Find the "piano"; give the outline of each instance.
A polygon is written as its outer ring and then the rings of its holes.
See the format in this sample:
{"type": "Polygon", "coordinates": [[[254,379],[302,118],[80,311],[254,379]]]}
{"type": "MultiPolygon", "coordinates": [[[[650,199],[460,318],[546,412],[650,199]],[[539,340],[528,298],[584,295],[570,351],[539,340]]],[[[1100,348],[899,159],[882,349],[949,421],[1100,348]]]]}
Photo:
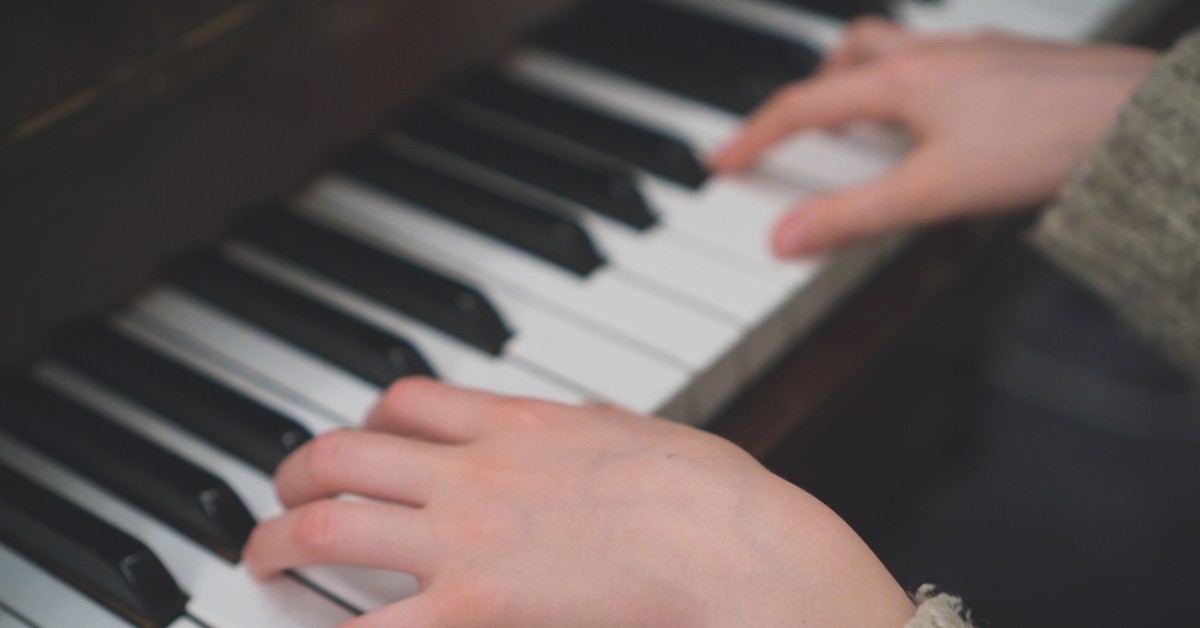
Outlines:
{"type": "Polygon", "coordinates": [[[809,71],[852,16],[885,12],[921,31],[957,31],[988,27],[1068,40],[1133,37],[1164,4],[1123,0],[948,0],[938,1],[708,0],[453,2],[195,0],[175,11],[97,9],[68,1],[5,9],[16,52],[40,35],[65,48],[3,71],[19,85],[50,81],[0,109],[0,229],[5,235],[0,275],[4,298],[0,393],[0,626],[328,627],[416,592],[407,575],[333,566],[307,569],[264,583],[253,582],[238,560],[252,523],[279,512],[269,475],[281,458],[317,433],[356,425],[388,381],[414,373],[511,394],[574,402],[599,400],[703,426],[860,286],[907,249],[907,236],[887,237],[818,259],[783,264],[767,254],[765,231],[788,205],[804,195],[870,178],[903,154],[904,138],[871,128],[800,135],[743,177],[712,177],[701,166],[766,94],[809,71]],[[51,61],[69,65],[45,80],[51,61]]]}

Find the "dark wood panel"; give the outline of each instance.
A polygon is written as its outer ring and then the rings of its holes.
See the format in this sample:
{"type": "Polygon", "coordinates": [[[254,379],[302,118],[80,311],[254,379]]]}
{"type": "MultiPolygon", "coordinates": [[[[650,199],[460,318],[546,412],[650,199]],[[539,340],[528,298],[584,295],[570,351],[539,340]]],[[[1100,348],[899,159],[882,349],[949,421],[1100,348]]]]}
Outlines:
{"type": "Polygon", "coordinates": [[[377,128],[400,103],[427,92],[440,79],[470,63],[492,56],[525,27],[562,3],[558,0],[486,1],[314,0],[294,3],[252,32],[253,40],[239,46],[237,63],[222,64],[219,72],[160,99],[140,115],[117,124],[72,132],[69,148],[4,181],[0,190],[0,324],[7,332],[0,339],[0,364],[10,364],[30,354],[46,331],[76,317],[103,312],[152,279],[167,259],[217,238],[233,217],[254,202],[287,194],[320,169],[341,148],[377,128]]]}

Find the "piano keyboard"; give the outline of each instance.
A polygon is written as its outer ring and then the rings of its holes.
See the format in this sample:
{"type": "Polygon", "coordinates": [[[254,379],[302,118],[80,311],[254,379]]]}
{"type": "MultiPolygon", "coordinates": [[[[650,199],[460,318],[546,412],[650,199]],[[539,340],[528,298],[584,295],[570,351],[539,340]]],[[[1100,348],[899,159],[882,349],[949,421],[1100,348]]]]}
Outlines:
{"type": "MultiPolygon", "coordinates": [[[[896,240],[875,242],[822,259],[784,264],[771,258],[765,242],[769,227],[792,202],[810,193],[871,178],[894,161],[905,142],[876,133],[808,133],[779,148],[755,173],[710,179],[701,164],[732,136],[746,112],[782,83],[803,75],[838,38],[843,18],[883,3],[816,0],[664,0],[648,3],[600,2],[544,30],[497,67],[456,84],[353,152],[296,198],[266,211],[222,245],[182,265],[166,282],[111,317],[65,334],[58,349],[0,388],[0,627],[141,626],[208,627],[331,626],[417,591],[410,576],[338,566],[307,569],[264,583],[253,582],[237,558],[252,523],[279,513],[269,474],[283,457],[314,435],[358,424],[388,381],[414,373],[499,392],[575,403],[593,398],[699,425],[895,248],[896,240]]],[[[895,10],[900,20],[926,32],[991,27],[1064,39],[1090,39],[1123,8],[1121,0],[909,0],[895,10]]]]}

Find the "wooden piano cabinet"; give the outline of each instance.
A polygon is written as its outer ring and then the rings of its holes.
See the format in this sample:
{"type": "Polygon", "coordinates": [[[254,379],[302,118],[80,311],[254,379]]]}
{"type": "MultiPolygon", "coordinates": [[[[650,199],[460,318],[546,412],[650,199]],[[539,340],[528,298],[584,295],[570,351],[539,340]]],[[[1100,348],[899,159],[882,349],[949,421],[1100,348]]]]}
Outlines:
{"type": "MultiPolygon", "coordinates": [[[[0,342],[0,367],[16,364],[34,354],[47,332],[79,317],[104,313],[154,281],[166,262],[218,238],[240,212],[263,200],[288,196],[351,143],[379,128],[398,106],[433,91],[435,84],[465,67],[495,56],[529,27],[565,4],[564,0],[462,0],[429,2],[418,0],[262,0],[234,3],[221,0],[189,1],[193,22],[166,30],[181,37],[157,46],[129,45],[108,56],[125,60],[107,74],[79,72],[94,81],[94,99],[66,114],[62,108],[74,92],[59,84],[25,85],[36,95],[25,98],[57,116],[51,124],[30,124],[40,116],[15,106],[0,110],[0,185],[0,342]]],[[[35,67],[43,57],[70,65],[94,53],[83,43],[65,51],[48,42],[11,42],[35,67]]],[[[74,25],[75,2],[63,0],[22,16],[14,4],[0,13],[30,28],[59,19],[74,25]]],[[[132,15],[156,16],[164,11],[137,0],[113,3],[132,15]]],[[[0,79],[16,83],[23,75],[19,68],[0,65],[0,79]]],[[[97,37],[94,45],[120,48],[122,44],[97,37]]]]}

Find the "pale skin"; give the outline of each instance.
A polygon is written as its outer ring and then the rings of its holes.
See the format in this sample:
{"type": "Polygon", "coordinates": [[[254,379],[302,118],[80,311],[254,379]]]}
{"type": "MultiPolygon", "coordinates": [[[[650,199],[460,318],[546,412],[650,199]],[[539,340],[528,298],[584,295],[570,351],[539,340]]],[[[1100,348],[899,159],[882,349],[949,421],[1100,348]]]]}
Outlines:
{"type": "MultiPolygon", "coordinates": [[[[287,512],[257,527],[243,555],[253,573],[264,578],[308,564],[349,564],[403,571],[417,576],[421,593],[351,621],[348,626],[808,626],[899,627],[914,613],[906,593],[849,526],[816,499],[772,473],[731,443],[700,430],[599,405],[579,407],[504,397],[411,377],[390,387],[362,428],[322,435],[289,457],[276,473],[276,487],[287,512]]],[[[851,26],[845,44],[813,80],[788,88],[763,107],[714,165],[722,171],[747,167],[773,143],[797,131],[869,119],[905,127],[916,137],[916,149],[894,170],[876,182],[806,201],[781,222],[772,237],[777,252],[786,256],[819,250],[878,232],[953,217],[1025,206],[1050,198],[1104,133],[1154,60],[1153,54],[1126,48],[1069,48],[994,36],[922,39],[874,19],[851,26]]]]}
{"type": "Polygon", "coordinates": [[[1114,123],[1121,108],[1158,58],[1154,52],[1116,45],[1082,47],[1032,41],[994,33],[970,36],[920,37],[879,18],[856,21],[847,31],[843,47],[831,56],[815,79],[786,87],[752,116],[738,137],[715,158],[713,168],[726,172],[744,169],[779,140],[810,128],[835,128],[864,120],[897,126],[912,134],[916,146],[897,166],[874,182],[809,198],[781,219],[770,238],[777,256],[788,257],[812,253],[885,231],[966,216],[1027,209],[1051,199],[1114,123]]]}

